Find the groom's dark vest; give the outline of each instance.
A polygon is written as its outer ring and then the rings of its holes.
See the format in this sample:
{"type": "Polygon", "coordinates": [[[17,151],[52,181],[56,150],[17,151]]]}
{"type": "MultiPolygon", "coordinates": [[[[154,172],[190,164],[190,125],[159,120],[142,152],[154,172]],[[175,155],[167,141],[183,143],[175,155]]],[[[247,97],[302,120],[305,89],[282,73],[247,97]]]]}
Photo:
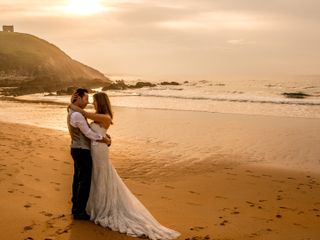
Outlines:
{"type": "Polygon", "coordinates": [[[69,111],[67,121],[69,131],[71,138],[71,148],[75,148],[86,149],[90,150],[90,146],[91,142],[81,131],[79,128],[73,127],[70,123],[71,114],[74,112],[76,112],[71,109],[69,109],[69,111]]]}

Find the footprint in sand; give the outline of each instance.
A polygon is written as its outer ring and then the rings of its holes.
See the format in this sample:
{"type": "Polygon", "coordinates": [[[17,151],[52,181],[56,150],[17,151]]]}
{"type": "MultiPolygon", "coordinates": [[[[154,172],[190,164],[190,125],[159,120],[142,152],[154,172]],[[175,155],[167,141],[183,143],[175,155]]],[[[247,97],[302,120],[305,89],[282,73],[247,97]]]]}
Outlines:
{"type": "Polygon", "coordinates": [[[32,204],[30,203],[26,203],[24,206],[24,208],[28,208],[27,209],[32,207],[32,204]]]}
{"type": "Polygon", "coordinates": [[[281,195],[277,195],[277,200],[283,200],[282,196],[281,195]]]}
{"type": "Polygon", "coordinates": [[[247,205],[248,203],[250,207],[254,207],[255,205],[255,204],[249,201],[246,201],[247,205]]]}
{"type": "Polygon", "coordinates": [[[175,187],[167,185],[165,185],[165,187],[171,189],[175,189],[175,187]]]}
{"type": "Polygon", "coordinates": [[[187,204],[194,206],[200,206],[202,205],[197,203],[191,202],[187,202],[187,204]]]}
{"type": "Polygon", "coordinates": [[[209,240],[210,238],[210,236],[208,235],[204,235],[206,236],[201,237],[203,236],[194,236],[190,238],[186,238],[185,240],[209,240]]]}
{"type": "MultiPolygon", "coordinates": [[[[57,229],[52,236],[54,237],[54,239],[60,235],[66,233],[68,233],[71,229],[72,224],[67,225],[66,227],[57,229]]],[[[50,228],[54,228],[53,223],[50,222],[50,219],[47,223],[47,227],[50,228]]],[[[52,238],[46,238],[48,240],[52,238]]]]}
{"type": "Polygon", "coordinates": [[[296,180],[296,178],[291,177],[287,177],[287,179],[292,180],[296,180]]]}
{"type": "Polygon", "coordinates": [[[222,226],[224,226],[228,223],[230,222],[228,220],[224,220],[219,224],[222,226]]]}
{"type": "Polygon", "coordinates": [[[261,176],[260,175],[248,174],[248,176],[256,178],[261,178],[261,176]]]}
{"type": "Polygon", "coordinates": [[[66,215],[65,214],[62,214],[58,215],[58,216],[51,219],[51,220],[60,219],[66,219],[66,215]]]}
{"type": "Polygon", "coordinates": [[[279,208],[287,210],[296,211],[298,209],[295,209],[283,206],[280,206],[279,208]]]}
{"type": "Polygon", "coordinates": [[[254,238],[255,238],[264,234],[267,232],[270,232],[268,233],[272,232],[272,229],[270,228],[266,228],[268,229],[261,229],[256,232],[250,234],[249,237],[254,238]]]}
{"type": "Polygon", "coordinates": [[[286,181],[280,180],[271,180],[274,182],[280,183],[284,183],[286,181]]]}
{"type": "Polygon", "coordinates": [[[226,199],[227,199],[227,197],[221,196],[215,196],[215,198],[226,199]]]}
{"type": "Polygon", "coordinates": [[[234,211],[230,213],[235,215],[236,214],[240,214],[240,212],[238,211],[234,211]]]}
{"type": "Polygon", "coordinates": [[[189,191],[189,193],[194,194],[200,195],[200,193],[192,191],[189,191]]]}
{"type": "Polygon", "coordinates": [[[193,226],[195,227],[191,227],[190,230],[193,231],[199,231],[204,229],[207,227],[197,226],[193,226]]]}
{"type": "MultiPolygon", "coordinates": [[[[33,225],[28,225],[30,226],[25,226],[24,229],[24,231],[29,231],[33,229],[33,225]]],[[[28,238],[27,237],[27,239],[28,239],[28,238]]]]}
{"type": "Polygon", "coordinates": [[[225,167],[224,169],[230,170],[234,169],[230,167],[225,167]]]}
{"type": "Polygon", "coordinates": [[[139,193],[134,193],[134,195],[139,196],[143,196],[143,194],[139,193]]]}
{"type": "Polygon", "coordinates": [[[227,172],[228,176],[229,175],[237,176],[239,174],[231,173],[227,172]]]}
{"type": "Polygon", "coordinates": [[[61,183],[57,182],[50,181],[52,182],[49,183],[57,185],[61,185],[61,183]]]}
{"type": "Polygon", "coordinates": [[[170,200],[172,199],[164,196],[161,196],[161,199],[170,200]]]}
{"type": "Polygon", "coordinates": [[[34,198],[41,199],[43,197],[39,195],[29,194],[29,196],[34,198]]]}
{"type": "Polygon", "coordinates": [[[24,186],[24,184],[20,183],[14,183],[14,185],[19,186],[24,186]]]}
{"type": "Polygon", "coordinates": [[[293,225],[298,226],[305,229],[308,229],[308,227],[298,223],[293,223],[293,225]]]}
{"type": "Polygon", "coordinates": [[[259,234],[257,233],[252,233],[248,236],[251,238],[253,238],[259,236],[259,234]]]}
{"type": "Polygon", "coordinates": [[[64,234],[62,233],[67,233],[70,229],[58,229],[55,233],[59,235],[64,234]]]}
{"type": "Polygon", "coordinates": [[[45,216],[50,217],[54,216],[53,215],[53,214],[45,211],[41,211],[40,213],[45,216]]]}
{"type": "Polygon", "coordinates": [[[49,228],[54,228],[54,227],[53,223],[49,222],[50,220],[46,223],[48,229],[49,228]]]}
{"type": "Polygon", "coordinates": [[[272,177],[272,175],[264,174],[262,174],[262,176],[267,177],[272,177]]]}

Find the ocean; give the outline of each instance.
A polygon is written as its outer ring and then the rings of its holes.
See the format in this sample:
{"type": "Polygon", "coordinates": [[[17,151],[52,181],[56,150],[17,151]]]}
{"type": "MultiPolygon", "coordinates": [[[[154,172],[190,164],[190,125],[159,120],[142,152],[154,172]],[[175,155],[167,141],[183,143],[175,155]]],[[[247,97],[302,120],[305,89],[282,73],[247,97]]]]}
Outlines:
{"type": "MultiPolygon", "coordinates": [[[[135,89],[106,91],[110,98],[112,105],[121,107],[140,108],[163,109],[168,109],[172,110],[219,113],[231,113],[257,115],[284,116],[293,117],[320,118],[320,79],[310,79],[304,80],[299,79],[290,81],[260,80],[222,81],[211,81],[205,80],[181,82],[181,85],[159,85],[151,88],[147,87],[139,89],[135,89]],[[285,97],[282,93],[296,93],[300,92],[311,95],[301,99],[285,97]]],[[[42,93],[17,97],[16,99],[23,101],[63,103],[67,104],[70,100],[70,96],[44,96],[48,93],[42,93]]],[[[128,80],[126,83],[134,84],[136,80],[128,80]]],[[[100,92],[101,89],[94,89],[100,92]]],[[[92,103],[92,96],[90,96],[91,101],[92,103]]]]}

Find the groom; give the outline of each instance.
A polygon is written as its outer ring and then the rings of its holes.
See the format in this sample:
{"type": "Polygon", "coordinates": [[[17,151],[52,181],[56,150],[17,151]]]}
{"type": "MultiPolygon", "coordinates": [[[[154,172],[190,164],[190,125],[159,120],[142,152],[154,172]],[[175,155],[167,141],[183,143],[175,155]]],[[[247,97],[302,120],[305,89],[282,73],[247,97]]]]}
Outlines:
{"type": "MultiPolygon", "coordinates": [[[[71,138],[71,154],[74,161],[74,172],[72,190],[72,214],[74,219],[89,220],[90,217],[85,210],[90,190],[91,179],[92,161],[90,149],[91,144],[91,140],[101,142],[110,145],[112,141],[108,135],[106,138],[91,130],[85,117],[80,113],[68,108],[68,115],[67,122],[69,131],[71,138]]],[[[73,95],[72,99],[72,103],[83,109],[88,105],[88,90],[83,88],[78,88],[73,95]]]]}

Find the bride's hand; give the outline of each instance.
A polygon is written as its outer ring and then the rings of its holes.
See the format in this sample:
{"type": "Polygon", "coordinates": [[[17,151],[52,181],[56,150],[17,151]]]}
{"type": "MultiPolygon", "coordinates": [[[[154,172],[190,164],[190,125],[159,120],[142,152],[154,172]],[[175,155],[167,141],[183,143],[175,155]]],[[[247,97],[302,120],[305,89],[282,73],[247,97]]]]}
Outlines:
{"type": "Polygon", "coordinates": [[[70,102],[73,103],[77,100],[78,96],[78,94],[77,93],[73,93],[71,97],[70,102]]]}
{"type": "Polygon", "coordinates": [[[74,101],[75,103],[78,97],[78,94],[77,93],[73,93],[71,96],[70,102],[71,102],[67,107],[67,111],[68,113],[70,108],[76,111],[78,111],[74,109],[70,106],[73,105],[74,101]]]}
{"type": "Polygon", "coordinates": [[[111,138],[110,138],[107,136],[102,139],[100,140],[97,140],[97,142],[103,143],[107,145],[109,147],[110,147],[112,142],[111,138]]]}
{"type": "Polygon", "coordinates": [[[70,104],[69,104],[68,108],[70,108],[75,111],[79,112],[84,116],[86,117],[86,111],[72,103],[70,104]]]}

